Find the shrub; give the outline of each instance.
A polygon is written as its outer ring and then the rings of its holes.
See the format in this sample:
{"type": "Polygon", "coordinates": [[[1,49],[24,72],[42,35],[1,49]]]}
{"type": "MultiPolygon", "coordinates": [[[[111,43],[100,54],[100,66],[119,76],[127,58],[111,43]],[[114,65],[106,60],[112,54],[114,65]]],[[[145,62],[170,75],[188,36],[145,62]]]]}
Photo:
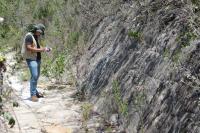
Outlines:
{"type": "Polygon", "coordinates": [[[141,36],[142,36],[140,32],[136,31],[129,31],[128,34],[128,36],[137,40],[141,40],[141,36]]]}
{"type": "Polygon", "coordinates": [[[118,81],[114,80],[112,84],[113,89],[114,99],[119,109],[119,111],[123,116],[127,116],[128,114],[128,102],[127,101],[123,101],[122,97],[121,96],[119,85],[118,81]]]}
{"type": "Polygon", "coordinates": [[[80,33],[78,32],[70,32],[68,35],[68,47],[71,49],[75,48],[73,47],[77,45],[79,39],[80,33]]]}

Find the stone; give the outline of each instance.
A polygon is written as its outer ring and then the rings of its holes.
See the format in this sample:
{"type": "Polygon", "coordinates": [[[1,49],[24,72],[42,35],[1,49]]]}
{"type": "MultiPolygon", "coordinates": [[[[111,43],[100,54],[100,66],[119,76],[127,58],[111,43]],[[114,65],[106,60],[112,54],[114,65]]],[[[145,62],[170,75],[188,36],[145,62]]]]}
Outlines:
{"type": "Polygon", "coordinates": [[[110,121],[111,125],[118,125],[119,115],[117,114],[112,114],[110,118],[110,121]]]}

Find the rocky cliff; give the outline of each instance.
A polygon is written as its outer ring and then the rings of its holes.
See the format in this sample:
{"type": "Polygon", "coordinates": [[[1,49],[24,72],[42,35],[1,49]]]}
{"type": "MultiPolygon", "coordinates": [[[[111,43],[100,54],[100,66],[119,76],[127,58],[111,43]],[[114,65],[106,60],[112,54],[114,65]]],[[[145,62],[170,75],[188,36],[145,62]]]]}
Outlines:
{"type": "Polygon", "coordinates": [[[119,124],[122,129],[129,133],[143,132],[148,133],[196,133],[200,132],[199,118],[200,110],[198,103],[200,95],[200,84],[199,80],[200,74],[200,55],[199,27],[200,21],[199,17],[200,11],[199,0],[148,0],[140,1],[122,0],[118,1],[110,0],[103,0],[99,1],[91,0],[81,0],[80,4],[82,28],[89,33],[89,37],[88,46],[84,53],[76,62],[79,91],[87,97],[95,106],[97,111],[108,119],[114,114],[119,114],[119,124]]]}

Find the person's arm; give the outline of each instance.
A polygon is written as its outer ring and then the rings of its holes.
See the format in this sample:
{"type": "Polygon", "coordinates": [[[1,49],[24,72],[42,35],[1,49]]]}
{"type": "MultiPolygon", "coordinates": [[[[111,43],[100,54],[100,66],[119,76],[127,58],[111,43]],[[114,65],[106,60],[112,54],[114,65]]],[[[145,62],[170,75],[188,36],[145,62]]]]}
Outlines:
{"type": "Polygon", "coordinates": [[[32,52],[44,52],[46,49],[42,47],[40,48],[33,47],[33,45],[31,44],[26,44],[27,50],[31,51],[32,52]]]}
{"type": "Polygon", "coordinates": [[[31,35],[27,35],[25,39],[26,47],[28,51],[35,52],[41,52],[45,51],[45,48],[40,47],[42,48],[40,48],[34,47],[33,42],[33,37],[31,35]]]}

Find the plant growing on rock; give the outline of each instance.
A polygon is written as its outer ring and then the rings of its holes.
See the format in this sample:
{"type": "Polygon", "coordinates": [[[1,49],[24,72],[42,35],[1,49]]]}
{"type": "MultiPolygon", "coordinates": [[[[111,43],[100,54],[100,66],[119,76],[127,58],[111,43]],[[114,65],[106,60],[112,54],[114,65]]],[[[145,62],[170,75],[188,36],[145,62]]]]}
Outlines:
{"type": "Polygon", "coordinates": [[[184,24],[181,30],[180,29],[180,34],[177,36],[176,40],[177,44],[177,48],[173,51],[173,53],[171,57],[172,61],[176,63],[178,62],[181,55],[182,49],[190,45],[191,42],[198,38],[198,35],[196,31],[195,33],[195,27],[194,29],[193,21],[189,19],[188,18],[188,22],[185,26],[184,24]]]}
{"type": "Polygon", "coordinates": [[[128,114],[128,102],[127,101],[123,101],[122,97],[121,96],[120,89],[118,81],[114,80],[112,84],[113,90],[114,99],[119,109],[119,111],[123,116],[127,116],[128,114]]]}
{"type": "Polygon", "coordinates": [[[143,106],[144,108],[144,105],[146,101],[146,97],[147,97],[145,93],[145,90],[143,89],[138,89],[134,95],[134,97],[133,102],[135,103],[133,103],[137,112],[139,112],[140,111],[143,106]]]}
{"type": "Polygon", "coordinates": [[[192,4],[199,5],[200,3],[200,1],[198,0],[191,0],[192,4]]]}
{"type": "Polygon", "coordinates": [[[144,123],[142,118],[142,114],[146,103],[147,102],[146,98],[147,96],[145,92],[145,89],[141,86],[136,86],[136,90],[137,89],[133,96],[133,103],[135,111],[138,113],[140,120],[140,124],[139,126],[142,131],[142,133],[144,132],[143,129],[144,131],[143,127],[144,129],[144,123]]]}
{"type": "Polygon", "coordinates": [[[83,125],[83,127],[87,133],[88,130],[87,127],[87,121],[89,120],[92,110],[92,106],[93,108],[92,104],[88,103],[85,103],[81,106],[82,112],[83,124],[82,122],[83,125]]]}
{"type": "Polygon", "coordinates": [[[4,112],[3,115],[3,116],[7,121],[8,119],[8,123],[12,129],[13,126],[14,128],[15,122],[15,120],[12,115],[8,112],[4,112]]]}
{"type": "Polygon", "coordinates": [[[132,38],[136,39],[137,41],[141,41],[142,37],[142,36],[141,32],[137,31],[129,31],[128,34],[129,37],[132,38]]]}

